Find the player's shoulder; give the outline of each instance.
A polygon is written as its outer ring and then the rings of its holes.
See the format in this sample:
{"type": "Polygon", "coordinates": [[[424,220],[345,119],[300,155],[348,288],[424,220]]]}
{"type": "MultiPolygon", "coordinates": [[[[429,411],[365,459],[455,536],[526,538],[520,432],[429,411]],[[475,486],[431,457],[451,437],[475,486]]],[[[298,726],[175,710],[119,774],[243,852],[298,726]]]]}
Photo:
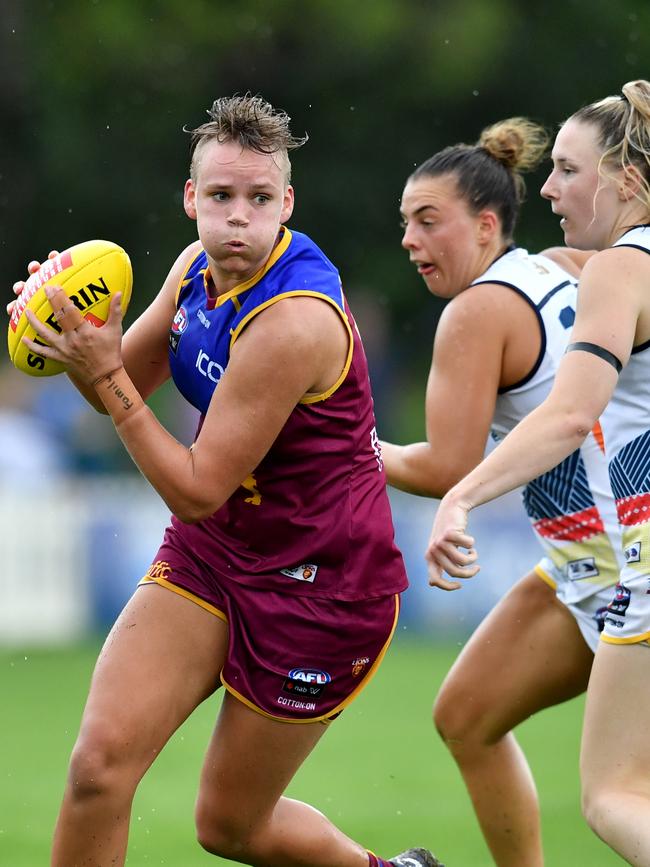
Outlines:
{"type": "Polygon", "coordinates": [[[600,282],[614,277],[618,283],[624,282],[626,276],[632,279],[637,275],[645,279],[650,273],[650,257],[645,249],[622,244],[609,247],[597,252],[584,266],[581,277],[591,280],[597,277],[600,282]]]}
{"type": "Polygon", "coordinates": [[[517,287],[495,279],[472,284],[452,299],[446,307],[443,313],[450,319],[461,321],[474,322],[478,329],[485,323],[485,319],[497,318],[503,315],[504,311],[517,306],[521,303],[518,294],[512,289],[517,287]]]}
{"type": "Polygon", "coordinates": [[[319,295],[288,294],[284,297],[279,297],[276,302],[265,308],[254,318],[266,328],[282,329],[283,333],[293,335],[292,339],[302,344],[307,345],[315,339],[321,340],[323,336],[322,330],[330,328],[333,322],[339,324],[341,317],[340,312],[324,298],[319,295]]]}
{"type": "Polygon", "coordinates": [[[308,235],[293,229],[284,228],[284,236],[280,242],[280,246],[286,241],[286,252],[283,257],[284,261],[291,266],[309,269],[314,269],[321,272],[327,272],[333,275],[338,275],[338,269],[318,244],[308,235]]]}
{"type": "Polygon", "coordinates": [[[161,295],[167,297],[175,297],[183,286],[192,275],[191,272],[192,266],[197,262],[199,257],[203,250],[202,245],[200,241],[195,241],[185,247],[180,253],[172,265],[166,277],[161,290],[161,295]]]}
{"type": "Polygon", "coordinates": [[[445,307],[439,319],[436,330],[435,343],[438,349],[445,347],[456,347],[459,351],[463,348],[477,348],[504,342],[508,331],[507,325],[517,305],[522,303],[511,289],[499,283],[482,283],[469,286],[453,298],[445,307]]]}
{"type": "Polygon", "coordinates": [[[200,240],[196,240],[185,247],[178,256],[171,270],[177,269],[181,272],[186,272],[201,256],[205,257],[203,246],[200,240]]]}
{"type": "Polygon", "coordinates": [[[543,258],[550,260],[566,271],[573,277],[579,277],[583,267],[595,254],[596,250],[579,250],[575,248],[560,246],[546,248],[538,254],[543,258]]]}
{"type": "Polygon", "coordinates": [[[647,300],[647,288],[650,281],[650,256],[645,250],[629,246],[614,246],[600,251],[590,259],[583,269],[580,279],[580,295],[585,298],[592,297],[604,298],[611,296],[621,303],[627,298],[639,307],[645,307],[647,300]]]}

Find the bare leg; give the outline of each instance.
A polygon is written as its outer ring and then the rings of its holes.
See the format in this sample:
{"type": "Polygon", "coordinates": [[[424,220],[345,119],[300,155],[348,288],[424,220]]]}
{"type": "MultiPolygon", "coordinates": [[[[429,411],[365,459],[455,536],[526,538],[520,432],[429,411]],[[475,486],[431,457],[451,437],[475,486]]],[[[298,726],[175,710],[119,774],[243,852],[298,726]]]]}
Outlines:
{"type": "Polygon", "coordinates": [[[541,867],[543,860],[538,800],[534,783],[526,760],[512,732],[514,727],[541,709],[560,703],[581,693],[586,689],[593,656],[570,612],[556,597],[554,591],[532,572],[519,581],[497,605],[474,633],[446,677],[436,701],[434,715],[436,726],[458,764],[469,792],[484,836],[498,867],[541,867]]]}
{"type": "Polygon", "coordinates": [[[596,655],[588,692],[581,757],[581,770],[583,786],[583,811],[592,829],[630,864],[650,867],[650,744],[649,733],[650,707],[650,648],[639,644],[617,646],[601,642],[596,655]]]}
{"type": "Polygon", "coordinates": [[[68,780],[55,834],[52,859],[53,867],[117,867],[124,864],[132,799],[140,779],[171,735],[189,715],[217,687],[227,642],[227,625],[217,617],[178,595],[152,584],[138,590],[123,611],[108,637],[97,662],[79,736],[73,752],[68,780]]]}
{"type": "Polygon", "coordinates": [[[348,838],[315,809],[306,804],[281,796],[295,773],[327,728],[323,723],[303,724],[286,723],[263,717],[227,693],[205,761],[197,810],[197,829],[200,842],[209,852],[259,867],[368,867],[368,857],[365,849],[348,838]]]}

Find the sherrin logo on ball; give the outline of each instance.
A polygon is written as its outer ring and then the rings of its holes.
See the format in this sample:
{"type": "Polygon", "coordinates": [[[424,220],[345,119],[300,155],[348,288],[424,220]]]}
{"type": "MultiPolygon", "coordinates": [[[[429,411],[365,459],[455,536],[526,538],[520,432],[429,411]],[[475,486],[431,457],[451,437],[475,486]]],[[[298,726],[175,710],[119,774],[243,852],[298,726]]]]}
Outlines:
{"type": "Polygon", "coordinates": [[[111,298],[118,292],[122,293],[121,302],[122,314],[126,312],[131,298],[132,270],[128,254],[117,244],[102,240],[91,240],[74,246],[43,263],[38,271],[29,277],[13,308],[8,330],[8,346],[10,359],[16,368],[32,376],[50,376],[60,373],[65,369],[64,365],[33,352],[21,341],[24,335],[39,345],[45,345],[25,316],[25,309],[31,310],[38,320],[60,334],[61,329],[45,293],[45,286],[60,286],[85,319],[96,327],[101,327],[108,317],[111,298]]]}

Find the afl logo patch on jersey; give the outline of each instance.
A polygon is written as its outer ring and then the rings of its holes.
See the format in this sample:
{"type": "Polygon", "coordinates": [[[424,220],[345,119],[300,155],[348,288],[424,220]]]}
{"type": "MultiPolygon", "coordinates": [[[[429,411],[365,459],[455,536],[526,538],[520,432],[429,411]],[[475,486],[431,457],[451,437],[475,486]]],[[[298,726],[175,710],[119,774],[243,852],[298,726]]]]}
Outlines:
{"type": "Polygon", "coordinates": [[[170,329],[169,338],[169,348],[175,355],[177,352],[180,339],[188,324],[187,312],[183,306],[180,306],[175,315],[170,329]]]}

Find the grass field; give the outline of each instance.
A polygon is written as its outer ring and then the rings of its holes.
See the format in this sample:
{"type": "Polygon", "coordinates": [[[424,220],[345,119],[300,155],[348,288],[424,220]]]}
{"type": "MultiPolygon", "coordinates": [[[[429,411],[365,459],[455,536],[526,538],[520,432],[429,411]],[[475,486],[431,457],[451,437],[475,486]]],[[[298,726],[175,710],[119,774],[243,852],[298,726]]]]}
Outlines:
{"type": "MultiPolygon", "coordinates": [[[[458,649],[400,640],[395,642],[381,669],[368,688],[331,729],[292,785],[289,793],[320,808],[350,835],[386,857],[414,844],[430,846],[449,867],[488,867],[492,862],[479,833],[460,777],[429,722],[432,696],[458,649]]],[[[10,867],[40,867],[48,864],[49,841],[62,790],[67,763],[98,645],[90,645],[62,650],[0,651],[0,678],[3,757],[0,767],[0,864],[10,867]]],[[[132,867],[155,865],[194,867],[231,863],[206,855],[193,840],[193,805],[202,752],[210,732],[220,697],[206,702],[172,740],[141,786],[134,808],[128,864],[132,867]]],[[[602,867],[623,863],[587,829],[580,815],[577,770],[582,701],[575,701],[542,713],[522,726],[519,735],[536,776],[542,804],[547,864],[557,867],[602,867]]]]}

